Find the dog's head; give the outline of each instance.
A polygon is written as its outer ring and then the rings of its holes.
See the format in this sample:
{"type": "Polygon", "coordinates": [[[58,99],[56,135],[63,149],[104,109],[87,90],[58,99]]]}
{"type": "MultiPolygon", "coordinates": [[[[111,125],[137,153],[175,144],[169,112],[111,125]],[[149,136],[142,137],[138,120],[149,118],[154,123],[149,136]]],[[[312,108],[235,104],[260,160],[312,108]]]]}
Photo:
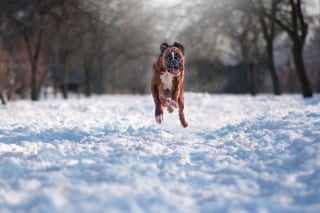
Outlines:
{"type": "Polygon", "coordinates": [[[165,67],[166,71],[170,73],[175,76],[179,76],[184,69],[184,46],[181,44],[177,42],[174,42],[173,45],[168,45],[168,43],[166,42],[160,45],[161,54],[162,62],[165,67]]]}

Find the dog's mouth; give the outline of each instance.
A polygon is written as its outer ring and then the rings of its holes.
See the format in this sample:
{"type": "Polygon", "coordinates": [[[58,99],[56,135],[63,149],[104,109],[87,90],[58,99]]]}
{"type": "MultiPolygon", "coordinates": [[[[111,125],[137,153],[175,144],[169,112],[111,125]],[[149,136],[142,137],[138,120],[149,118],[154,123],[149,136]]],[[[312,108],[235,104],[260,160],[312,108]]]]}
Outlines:
{"type": "Polygon", "coordinates": [[[180,74],[180,68],[178,67],[173,67],[171,71],[172,74],[176,75],[176,76],[180,74]]]}
{"type": "Polygon", "coordinates": [[[167,68],[167,72],[168,72],[175,76],[179,76],[180,75],[180,71],[181,71],[179,67],[177,66],[175,66],[171,68],[167,68]]]}

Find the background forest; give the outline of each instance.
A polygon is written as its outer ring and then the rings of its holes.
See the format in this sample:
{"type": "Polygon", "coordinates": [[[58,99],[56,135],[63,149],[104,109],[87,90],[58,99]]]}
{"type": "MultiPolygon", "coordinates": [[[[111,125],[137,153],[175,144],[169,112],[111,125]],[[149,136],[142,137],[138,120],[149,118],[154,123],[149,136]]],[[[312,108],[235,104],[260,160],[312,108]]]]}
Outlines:
{"type": "Polygon", "coordinates": [[[186,91],[216,93],[247,93],[254,95],[261,93],[271,93],[278,95],[285,93],[300,93],[305,97],[311,97],[316,92],[320,92],[320,31],[319,2],[310,0],[236,0],[212,1],[200,0],[195,1],[99,0],[6,0],[0,2],[0,97],[3,104],[10,100],[23,99],[39,100],[50,93],[68,98],[68,92],[75,92],[89,96],[93,94],[118,93],[140,94],[149,93],[149,82],[152,65],[159,53],[159,44],[164,41],[172,42],[179,41],[186,46],[186,78],[185,87],[186,91]]]}

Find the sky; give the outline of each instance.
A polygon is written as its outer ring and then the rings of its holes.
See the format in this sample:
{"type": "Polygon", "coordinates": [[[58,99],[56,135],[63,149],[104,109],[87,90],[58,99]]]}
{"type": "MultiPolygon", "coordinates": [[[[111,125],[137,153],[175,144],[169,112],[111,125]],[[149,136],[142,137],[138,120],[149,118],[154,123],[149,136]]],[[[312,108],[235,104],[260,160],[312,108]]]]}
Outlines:
{"type": "Polygon", "coordinates": [[[320,0],[313,0],[308,0],[308,2],[310,1],[310,5],[307,8],[308,13],[312,15],[319,15],[320,11],[320,0]]]}

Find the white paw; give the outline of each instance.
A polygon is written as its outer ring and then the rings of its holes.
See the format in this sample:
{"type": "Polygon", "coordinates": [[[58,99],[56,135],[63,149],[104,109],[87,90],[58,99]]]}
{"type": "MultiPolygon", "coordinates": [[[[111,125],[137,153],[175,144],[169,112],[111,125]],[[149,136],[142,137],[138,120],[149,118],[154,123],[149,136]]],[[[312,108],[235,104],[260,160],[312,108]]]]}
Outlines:
{"type": "Polygon", "coordinates": [[[162,114],[154,117],[156,118],[155,119],[158,124],[161,124],[163,121],[163,115],[162,114]]]}
{"type": "Polygon", "coordinates": [[[173,100],[170,98],[168,99],[170,106],[171,106],[175,108],[178,108],[178,104],[173,100]]]}

